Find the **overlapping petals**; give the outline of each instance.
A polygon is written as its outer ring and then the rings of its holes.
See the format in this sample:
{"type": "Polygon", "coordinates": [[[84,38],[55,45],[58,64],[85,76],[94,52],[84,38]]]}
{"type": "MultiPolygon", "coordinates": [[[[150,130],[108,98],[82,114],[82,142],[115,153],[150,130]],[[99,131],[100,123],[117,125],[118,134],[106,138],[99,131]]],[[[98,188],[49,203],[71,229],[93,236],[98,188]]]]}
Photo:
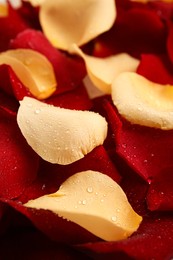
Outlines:
{"type": "MultiPolygon", "coordinates": [[[[135,124],[120,115],[115,104],[111,101],[111,83],[114,78],[114,68],[118,74],[131,70],[148,80],[161,86],[173,85],[173,4],[166,1],[133,1],[129,0],[105,1],[74,1],[81,6],[75,6],[73,1],[50,1],[23,1],[21,8],[15,9],[8,3],[8,12],[0,17],[0,52],[10,51],[27,50],[43,55],[51,63],[57,84],[56,91],[48,96],[43,97],[43,106],[53,105],[57,110],[66,109],[76,114],[76,110],[97,114],[105,118],[108,124],[108,129],[103,141],[77,161],[71,162],[67,165],[54,164],[41,158],[27,143],[18,126],[16,119],[19,107],[19,102],[27,96],[29,100],[34,98],[24,82],[20,78],[12,67],[7,64],[0,65],[0,215],[1,255],[4,259],[13,257],[25,259],[27,251],[28,259],[48,258],[69,259],[141,259],[170,260],[173,256],[173,156],[173,130],[155,129],[153,125],[147,126],[135,124]],[[92,234],[84,228],[75,223],[68,221],[48,210],[27,208],[25,203],[43,196],[53,194],[73,175],[85,171],[95,171],[105,174],[120,185],[134,211],[141,216],[143,220],[136,232],[129,237],[119,241],[106,242],[92,234]],[[98,88],[96,78],[105,83],[105,74],[109,71],[113,71],[112,77],[108,81],[108,91],[104,89],[99,93],[100,97],[94,98],[88,90],[93,87],[88,80],[88,76],[98,88]],[[135,66],[121,66],[123,54],[127,58],[135,62],[135,66]],[[62,2],[63,10],[59,16],[50,15],[48,11],[56,13],[62,2]],[[112,56],[119,61],[115,64],[104,62],[112,56]],[[75,55],[70,45],[75,43],[79,48],[75,55]],[[93,3],[91,10],[85,6],[93,3]],[[65,3],[72,4],[71,10],[65,3]],[[94,75],[94,81],[91,75],[91,71],[94,75]],[[69,21],[66,16],[71,16],[69,21]]],[[[41,130],[44,137],[39,144],[44,150],[46,141],[50,151],[55,145],[55,132],[59,131],[54,124],[58,117],[43,122],[40,118],[40,129],[33,119],[32,124],[28,122],[32,112],[26,112],[25,117],[25,122],[28,126],[28,137],[33,140],[33,125],[37,131],[37,140],[41,130]],[[49,136],[50,140],[46,139],[48,135],[47,126],[51,130],[49,136]]],[[[86,142],[83,137],[84,125],[82,120],[78,127],[80,131],[82,152],[86,147],[86,142]]],[[[70,113],[66,121],[71,125],[74,120],[70,113]]],[[[90,122],[85,129],[93,129],[94,124],[90,122]]],[[[143,90],[147,100],[148,87],[143,90]]],[[[64,135],[62,126],[59,139],[64,135]]],[[[93,141],[90,131],[88,140],[93,141]]],[[[160,102],[158,97],[154,97],[154,101],[160,102]]],[[[128,97],[130,89],[125,89],[128,97]]],[[[169,94],[169,104],[173,104],[169,94]]],[[[36,116],[41,111],[35,110],[36,116]]],[[[132,102],[140,102],[138,98],[132,102]]]]}

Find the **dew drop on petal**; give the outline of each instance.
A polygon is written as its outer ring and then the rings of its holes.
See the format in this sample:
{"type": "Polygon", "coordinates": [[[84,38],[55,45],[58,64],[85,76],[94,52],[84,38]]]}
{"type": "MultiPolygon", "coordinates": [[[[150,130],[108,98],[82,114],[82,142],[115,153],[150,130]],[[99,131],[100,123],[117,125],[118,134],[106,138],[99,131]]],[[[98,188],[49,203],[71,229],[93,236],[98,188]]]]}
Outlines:
{"type": "Polygon", "coordinates": [[[87,190],[88,193],[92,193],[93,192],[93,188],[92,187],[88,187],[87,190]]]}
{"type": "Polygon", "coordinates": [[[111,219],[114,223],[117,219],[116,216],[112,216],[111,219]]]}

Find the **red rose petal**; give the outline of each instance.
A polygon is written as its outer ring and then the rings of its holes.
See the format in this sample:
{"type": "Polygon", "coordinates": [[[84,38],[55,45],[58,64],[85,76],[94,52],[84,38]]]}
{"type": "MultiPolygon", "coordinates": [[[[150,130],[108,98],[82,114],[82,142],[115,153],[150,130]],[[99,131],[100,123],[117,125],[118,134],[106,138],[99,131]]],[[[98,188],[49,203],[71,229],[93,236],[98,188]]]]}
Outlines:
{"type": "Polygon", "coordinates": [[[12,97],[0,91],[0,109],[5,111],[10,115],[15,117],[16,116],[19,105],[17,101],[12,97]]]}
{"type": "Polygon", "coordinates": [[[90,110],[92,103],[85,88],[83,84],[81,84],[73,90],[58,95],[54,95],[50,97],[50,98],[46,100],[46,103],[53,104],[51,105],[57,106],[63,108],[81,110],[90,110]]]}
{"type": "Polygon", "coordinates": [[[0,17],[0,52],[8,49],[10,40],[16,37],[17,34],[22,31],[28,28],[28,26],[25,21],[21,18],[17,10],[14,10],[9,4],[8,8],[8,12],[9,12],[7,17],[0,17]]]}
{"type": "Polygon", "coordinates": [[[14,95],[17,100],[22,100],[24,96],[32,96],[32,95],[29,91],[23,84],[19,79],[11,67],[7,65],[1,65],[0,68],[0,82],[3,82],[0,84],[0,88],[5,92],[10,95],[14,95]]]}
{"type": "Polygon", "coordinates": [[[172,65],[166,56],[159,56],[151,54],[143,54],[141,58],[141,60],[137,70],[137,73],[141,75],[154,82],[162,84],[173,84],[172,65]]]}
{"type": "Polygon", "coordinates": [[[24,228],[26,229],[13,229],[9,230],[7,234],[3,238],[0,245],[1,259],[17,259],[36,260],[40,259],[45,260],[55,259],[72,260],[81,259],[86,260],[85,255],[73,249],[73,248],[63,244],[59,244],[50,240],[44,235],[38,231],[34,229],[30,229],[24,228]]]}
{"type": "Polygon", "coordinates": [[[111,30],[104,34],[99,37],[96,41],[96,47],[94,51],[94,56],[106,56],[122,52],[126,52],[136,57],[140,58],[141,53],[161,53],[165,50],[166,40],[166,28],[164,24],[158,15],[153,11],[149,9],[143,8],[135,8],[124,10],[122,8],[118,10],[117,18],[114,25],[111,30]]]}
{"type": "Polygon", "coordinates": [[[72,175],[76,173],[81,171],[90,170],[99,171],[109,176],[116,181],[119,182],[121,178],[119,174],[114,165],[107,154],[103,146],[100,146],[96,148],[82,159],[73,163],[69,165],[64,166],[60,165],[52,164],[42,160],[40,164],[39,174],[35,182],[30,185],[18,199],[24,203],[31,199],[39,197],[45,194],[52,193],[58,190],[61,184],[68,178],[72,175]]]}
{"type": "Polygon", "coordinates": [[[38,167],[38,157],[31,149],[27,144],[20,131],[17,125],[16,118],[12,116],[3,110],[0,110],[0,118],[1,116],[0,125],[0,133],[1,131],[0,140],[0,196],[3,198],[14,198],[20,195],[29,184],[36,178],[38,167]]]}
{"type": "Polygon", "coordinates": [[[129,122],[123,121],[122,122],[120,118],[114,107],[110,103],[106,103],[108,104],[104,106],[107,111],[108,121],[115,135],[116,141],[116,148],[117,152],[130,166],[133,169],[145,180],[146,180],[150,183],[154,177],[158,175],[161,171],[169,166],[173,165],[173,130],[165,131],[158,129],[150,128],[137,125],[131,125],[129,122]]]}
{"type": "Polygon", "coordinates": [[[27,48],[32,49],[41,53],[46,56],[51,63],[52,63],[55,73],[58,85],[57,90],[54,94],[61,93],[68,91],[73,89],[79,85],[86,74],[86,72],[84,64],[82,60],[77,58],[72,58],[67,56],[58,50],[59,49],[54,48],[44,35],[39,31],[28,29],[17,35],[17,37],[12,41],[11,42],[11,48],[27,48]]]}
{"type": "Polygon", "coordinates": [[[148,207],[150,210],[173,210],[173,169],[172,167],[170,168],[165,169],[158,174],[154,179],[150,186],[147,197],[147,201],[148,207]]]}
{"type": "Polygon", "coordinates": [[[173,23],[169,21],[168,24],[168,30],[167,45],[167,51],[170,59],[173,64],[173,23]]]}
{"type": "Polygon", "coordinates": [[[19,212],[20,213],[27,217],[34,225],[37,228],[42,232],[48,236],[52,240],[63,243],[70,244],[83,243],[91,241],[92,242],[96,241],[100,241],[100,239],[95,236],[94,235],[78,225],[70,221],[68,221],[62,218],[50,211],[46,210],[42,210],[30,209],[25,207],[20,203],[11,200],[7,200],[1,199],[1,201],[8,205],[19,212]]]}
{"type": "Polygon", "coordinates": [[[128,239],[116,242],[110,242],[90,243],[78,246],[79,250],[80,248],[82,252],[88,253],[88,255],[94,259],[127,259],[138,259],[142,260],[157,259],[157,260],[170,259],[173,257],[173,217],[170,213],[170,215],[160,217],[156,217],[144,218],[144,219],[137,232],[128,239]]]}

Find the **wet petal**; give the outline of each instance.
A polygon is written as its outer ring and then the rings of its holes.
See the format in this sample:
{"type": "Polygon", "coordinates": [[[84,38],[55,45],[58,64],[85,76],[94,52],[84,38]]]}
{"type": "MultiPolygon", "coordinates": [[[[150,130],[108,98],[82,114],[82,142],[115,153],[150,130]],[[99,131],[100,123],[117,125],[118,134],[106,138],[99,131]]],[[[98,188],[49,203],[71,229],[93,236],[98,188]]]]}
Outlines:
{"type": "Polygon", "coordinates": [[[113,82],[112,89],[112,97],[114,104],[117,108],[120,114],[125,118],[132,123],[151,127],[158,128],[165,130],[173,129],[173,105],[172,100],[173,90],[173,86],[169,85],[163,85],[152,82],[141,76],[135,73],[129,73],[123,73],[113,82]]]}
{"type": "Polygon", "coordinates": [[[135,231],[137,230],[142,219],[139,215],[134,212],[120,186],[109,177],[99,172],[89,171],[76,173],[65,181],[57,192],[30,201],[25,204],[25,206],[37,209],[51,210],[56,214],[81,226],[102,239],[109,241],[114,241],[123,239],[128,237],[135,231]]]}
{"type": "Polygon", "coordinates": [[[24,136],[33,149],[44,159],[52,163],[64,164],[68,164],[80,159],[85,155],[91,151],[97,146],[103,144],[107,134],[107,123],[105,119],[97,113],[85,111],[65,109],[49,105],[28,97],[25,97],[20,106],[17,117],[18,124],[24,136]]]}

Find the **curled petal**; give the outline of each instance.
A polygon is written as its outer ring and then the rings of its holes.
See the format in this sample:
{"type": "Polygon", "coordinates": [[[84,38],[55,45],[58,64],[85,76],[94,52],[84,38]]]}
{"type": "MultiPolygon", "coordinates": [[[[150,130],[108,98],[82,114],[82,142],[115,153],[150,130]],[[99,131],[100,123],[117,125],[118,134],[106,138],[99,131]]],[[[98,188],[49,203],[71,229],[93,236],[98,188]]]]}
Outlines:
{"type": "Polygon", "coordinates": [[[106,175],[99,172],[91,171],[86,171],[84,172],[80,172],[75,174],[66,180],[61,186],[59,190],[55,193],[43,196],[34,200],[29,201],[25,206],[37,209],[51,210],[56,214],[79,225],[88,230],[88,231],[101,238],[108,241],[114,241],[123,239],[128,237],[135,231],[137,230],[142,219],[138,214],[134,212],[127,199],[125,194],[119,185],[106,175]]]}
{"type": "Polygon", "coordinates": [[[105,119],[98,114],[93,112],[65,109],[46,104],[29,97],[25,97],[20,106],[17,117],[18,124],[25,138],[30,145],[43,159],[53,163],[64,164],[68,164],[78,160],[91,151],[97,146],[103,144],[107,134],[107,123],[105,119]]]}
{"type": "Polygon", "coordinates": [[[67,1],[59,0],[56,1],[52,0],[42,2],[40,9],[40,22],[43,30],[45,34],[50,41],[54,46],[64,50],[68,50],[70,48],[71,44],[75,43],[80,46],[88,42],[100,34],[110,29],[115,21],[116,15],[115,0],[109,0],[106,1],[102,0],[87,0],[83,1],[79,0],[65,0],[67,1]]]}
{"type": "Polygon", "coordinates": [[[173,86],[169,85],[163,85],[152,82],[141,76],[135,73],[129,73],[123,73],[113,82],[112,89],[112,97],[114,104],[117,108],[120,114],[129,121],[134,124],[137,124],[167,130],[173,129],[173,107],[172,100],[173,90],[173,86]]]}
{"type": "Polygon", "coordinates": [[[74,44],[71,50],[79,55],[84,59],[86,66],[88,74],[88,75],[95,86],[105,93],[110,94],[111,92],[111,85],[114,79],[121,73],[127,71],[135,72],[139,64],[139,60],[136,59],[125,53],[118,54],[113,56],[110,56],[106,58],[99,58],[87,55],[75,45],[74,44]]]}
{"type": "Polygon", "coordinates": [[[43,99],[48,97],[55,91],[56,87],[56,81],[52,65],[51,64],[47,59],[46,57],[39,53],[35,51],[27,49],[19,49],[15,50],[11,50],[4,52],[0,54],[0,65],[5,64],[11,66],[17,76],[21,81],[29,90],[34,96],[40,99],[43,99]]]}

